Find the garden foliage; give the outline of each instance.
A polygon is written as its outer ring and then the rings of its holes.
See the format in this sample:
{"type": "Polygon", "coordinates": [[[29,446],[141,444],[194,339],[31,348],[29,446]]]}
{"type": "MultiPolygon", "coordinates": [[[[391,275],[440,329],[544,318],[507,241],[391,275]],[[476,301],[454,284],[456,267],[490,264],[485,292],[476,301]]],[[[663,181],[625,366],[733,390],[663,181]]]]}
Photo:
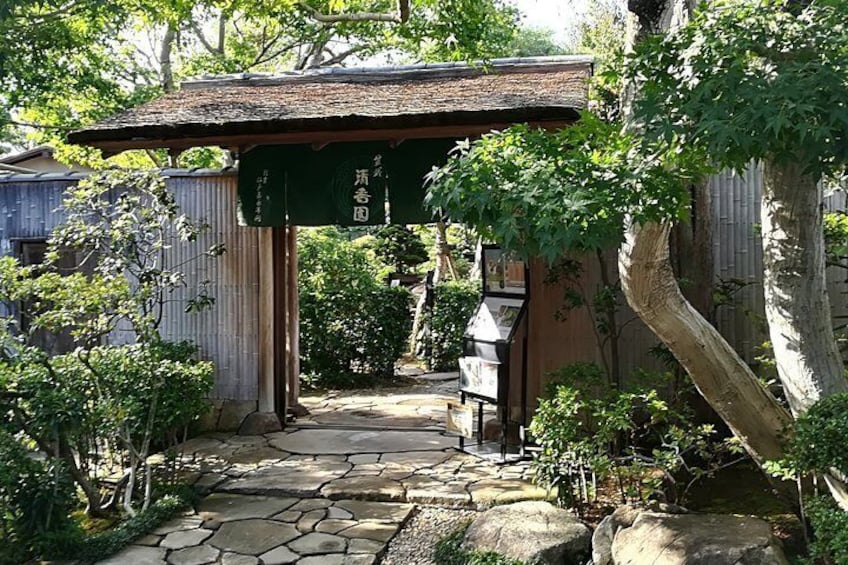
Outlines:
{"type": "Polygon", "coordinates": [[[195,293],[188,289],[183,271],[205,256],[215,257],[224,251],[219,245],[175,265],[167,249],[194,241],[202,227],[182,215],[159,174],[117,172],[106,175],[94,175],[67,190],[62,210],[64,221],[55,231],[49,245],[46,264],[23,267],[12,257],[0,257],[0,345],[5,353],[0,360],[0,429],[5,456],[0,491],[4,504],[0,534],[18,543],[13,547],[26,557],[43,551],[47,539],[59,542],[74,535],[66,518],[76,505],[70,494],[77,488],[91,516],[116,515],[119,508],[131,516],[150,507],[157,484],[174,480],[175,468],[154,470],[148,458],[153,449],[166,449],[183,439],[187,426],[204,412],[212,383],[212,364],[196,360],[196,348],[190,343],[168,343],[159,332],[165,303],[177,300],[176,291],[185,289],[187,311],[209,307],[214,301],[201,290],[195,293]],[[75,350],[55,356],[41,348],[44,334],[71,336],[75,350]],[[53,262],[68,251],[87,259],[85,268],[70,274],[57,273],[53,262]],[[109,345],[109,339],[120,329],[136,338],[131,345],[109,345]],[[18,497],[27,495],[27,505],[18,497]]]}
{"type": "Polygon", "coordinates": [[[688,198],[683,181],[697,177],[705,172],[703,157],[689,152],[652,152],[642,147],[642,141],[621,132],[621,127],[584,112],[578,124],[555,133],[520,125],[483,136],[473,143],[460,142],[445,167],[435,170],[429,177],[428,206],[441,210],[452,220],[469,224],[483,236],[524,257],[545,257],[551,264],[565,253],[604,250],[617,245],[622,238],[625,215],[631,214],[638,221],[677,219],[683,215],[688,198]]]}
{"type": "Polygon", "coordinates": [[[598,484],[612,481],[620,495],[622,503],[652,499],[679,503],[693,484],[723,467],[741,453],[741,447],[733,440],[723,440],[717,437],[713,426],[696,424],[688,407],[675,405],[665,399],[671,376],[642,373],[634,378],[639,384],[618,390],[607,386],[603,369],[592,363],[577,363],[564,367],[554,374],[530,427],[532,436],[542,449],[533,462],[537,481],[545,487],[557,489],[559,502],[578,507],[596,499],[598,484]]]}
{"type": "Polygon", "coordinates": [[[475,281],[460,280],[440,283],[433,288],[433,305],[425,311],[425,323],[428,331],[424,333],[422,341],[416,349],[423,352],[429,367],[436,371],[457,370],[458,360],[462,353],[463,338],[469,321],[475,310],[480,298],[479,282],[475,281]]]}
{"type": "MultiPolygon", "coordinates": [[[[848,394],[842,393],[822,399],[796,420],[793,432],[788,439],[785,460],[768,462],[766,467],[773,475],[790,480],[798,477],[831,473],[844,477],[848,476],[848,455],[845,448],[845,442],[848,437],[848,394]]],[[[805,501],[805,514],[814,532],[814,538],[810,546],[810,558],[826,563],[840,564],[848,562],[848,513],[836,505],[832,499],[816,495],[805,501]]]]}
{"type": "Polygon", "coordinates": [[[384,263],[393,267],[396,273],[409,273],[419,265],[428,260],[428,252],[422,239],[410,229],[404,226],[396,225],[390,225],[382,228],[375,234],[375,251],[377,255],[384,263]]]}
{"type": "Polygon", "coordinates": [[[392,377],[395,363],[405,351],[411,326],[409,292],[402,288],[387,287],[376,278],[380,266],[369,262],[366,252],[351,242],[335,227],[299,231],[299,252],[300,340],[302,372],[314,383],[324,386],[356,386],[370,383],[373,378],[392,377]]]}

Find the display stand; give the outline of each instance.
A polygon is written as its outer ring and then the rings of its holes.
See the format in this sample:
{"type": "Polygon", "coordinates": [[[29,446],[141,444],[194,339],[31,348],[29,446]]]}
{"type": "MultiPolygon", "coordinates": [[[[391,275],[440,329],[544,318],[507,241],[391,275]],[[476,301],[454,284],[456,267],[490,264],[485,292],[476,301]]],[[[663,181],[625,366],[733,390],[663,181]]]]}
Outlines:
{"type": "Polygon", "coordinates": [[[466,442],[466,434],[460,434],[459,443],[460,450],[489,459],[499,457],[501,463],[524,458],[526,445],[527,367],[527,322],[529,315],[529,271],[525,263],[511,258],[497,246],[485,245],[482,254],[483,291],[481,301],[468,324],[463,344],[463,355],[460,359],[460,377],[459,388],[461,405],[465,406],[469,400],[476,402],[476,443],[466,442]],[[517,355],[521,355],[520,381],[521,387],[520,421],[511,420],[510,399],[513,361],[517,355]],[[500,426],[500,437],[498,442],[483,442],[484,407],[487,403],[496,405],[500,426]],[[519,446],[513,447],[507,443],[510,422],[519,425],[519,446]],[[521,327],[525,328],[522,339],[517,343],[515,337],[521,327]]]}

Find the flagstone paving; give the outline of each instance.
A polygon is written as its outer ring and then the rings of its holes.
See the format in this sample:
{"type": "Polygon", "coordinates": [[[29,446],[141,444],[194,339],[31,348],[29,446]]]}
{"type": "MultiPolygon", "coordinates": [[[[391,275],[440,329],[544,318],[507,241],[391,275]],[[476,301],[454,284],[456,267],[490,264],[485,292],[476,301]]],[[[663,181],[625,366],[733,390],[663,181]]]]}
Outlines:
{"type": "Polygon", "coordinates": [[[262,436],[245,436],[217,433],[191,439],[182,445],[183,474],[203,496],[196,509],[168,522],[101,564],[178,565],[202,565],[216,563],[227,565],[367,565],[378,562],[397,533],[412,516],[418,504],[474,510],[510,501],[547,498],[549,493],[531,484],[527,463],[499,465],[456,451],[457,439],[443,433],[446,401],[456,400],[456,374],[423,375],[420,384],[402,388],[336,393],[323,397],[302,397],[312,414],[297,424],[336,424],[346,429],[295,427],[262,436]],[[415,428],[411,431],[376,429],[382,426],[415,428]]]}
{"type": "MultiPolygon", "coordinates": [[[[387,388],[321,392],[305,391],[301,393],[300,404],[309,411],[308,415],[298,418],[298,424],[310,424],[383,427],[400,427],[444,429],[447,402],[456,402],[458,398],[458,372],[422,374],[409,379],[410,385],[387,388]]],[[[487,417],[495,415],[487,408],[487,417]]]]}
{"type": "Polygon", "coordinates": [[[547,497],[547,492],[530,484],[527,463],[498,466],[454,450],[455,439],[436,432],[371,432],[319,429],[293,429],[262,436],[214,434],[189,440],[182,445],[185,473],[206,496],[195,509],[166,523],[100,564],[181,565],[202,565],[213,563],[232,565],[312,564],[367,565],[378,562],[393,537],[411,517],[417,504],[480,509],[497,503],[547,497]]]}

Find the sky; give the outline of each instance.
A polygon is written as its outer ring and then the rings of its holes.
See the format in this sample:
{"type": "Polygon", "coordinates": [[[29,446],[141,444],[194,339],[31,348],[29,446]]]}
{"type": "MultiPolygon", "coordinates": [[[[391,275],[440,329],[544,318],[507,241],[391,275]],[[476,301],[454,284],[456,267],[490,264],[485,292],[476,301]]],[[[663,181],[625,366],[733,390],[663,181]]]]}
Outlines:
{"type": "Polygon", "coordinates": [[[525,24],[535,27],[548,28],[555,32],[555,37],[563,43],[570,37],[570,33],[580,16],[585,12],[588,0],[511,0],[525,15],[525,24]]]}

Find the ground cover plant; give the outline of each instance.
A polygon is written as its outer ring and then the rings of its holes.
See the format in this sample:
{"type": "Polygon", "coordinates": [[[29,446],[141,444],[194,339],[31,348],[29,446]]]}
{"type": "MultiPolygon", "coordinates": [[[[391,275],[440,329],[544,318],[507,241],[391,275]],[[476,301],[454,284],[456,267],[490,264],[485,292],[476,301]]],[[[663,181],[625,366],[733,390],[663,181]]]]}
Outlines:
{"type": "Polygon", "coordinates": [[[522,565],[523,562],[492,552],[469,551],[461,548],[465,533],[469,526],[470,521],[438,541],[435,548],[433,559],[437,565],[522,565]]]}

